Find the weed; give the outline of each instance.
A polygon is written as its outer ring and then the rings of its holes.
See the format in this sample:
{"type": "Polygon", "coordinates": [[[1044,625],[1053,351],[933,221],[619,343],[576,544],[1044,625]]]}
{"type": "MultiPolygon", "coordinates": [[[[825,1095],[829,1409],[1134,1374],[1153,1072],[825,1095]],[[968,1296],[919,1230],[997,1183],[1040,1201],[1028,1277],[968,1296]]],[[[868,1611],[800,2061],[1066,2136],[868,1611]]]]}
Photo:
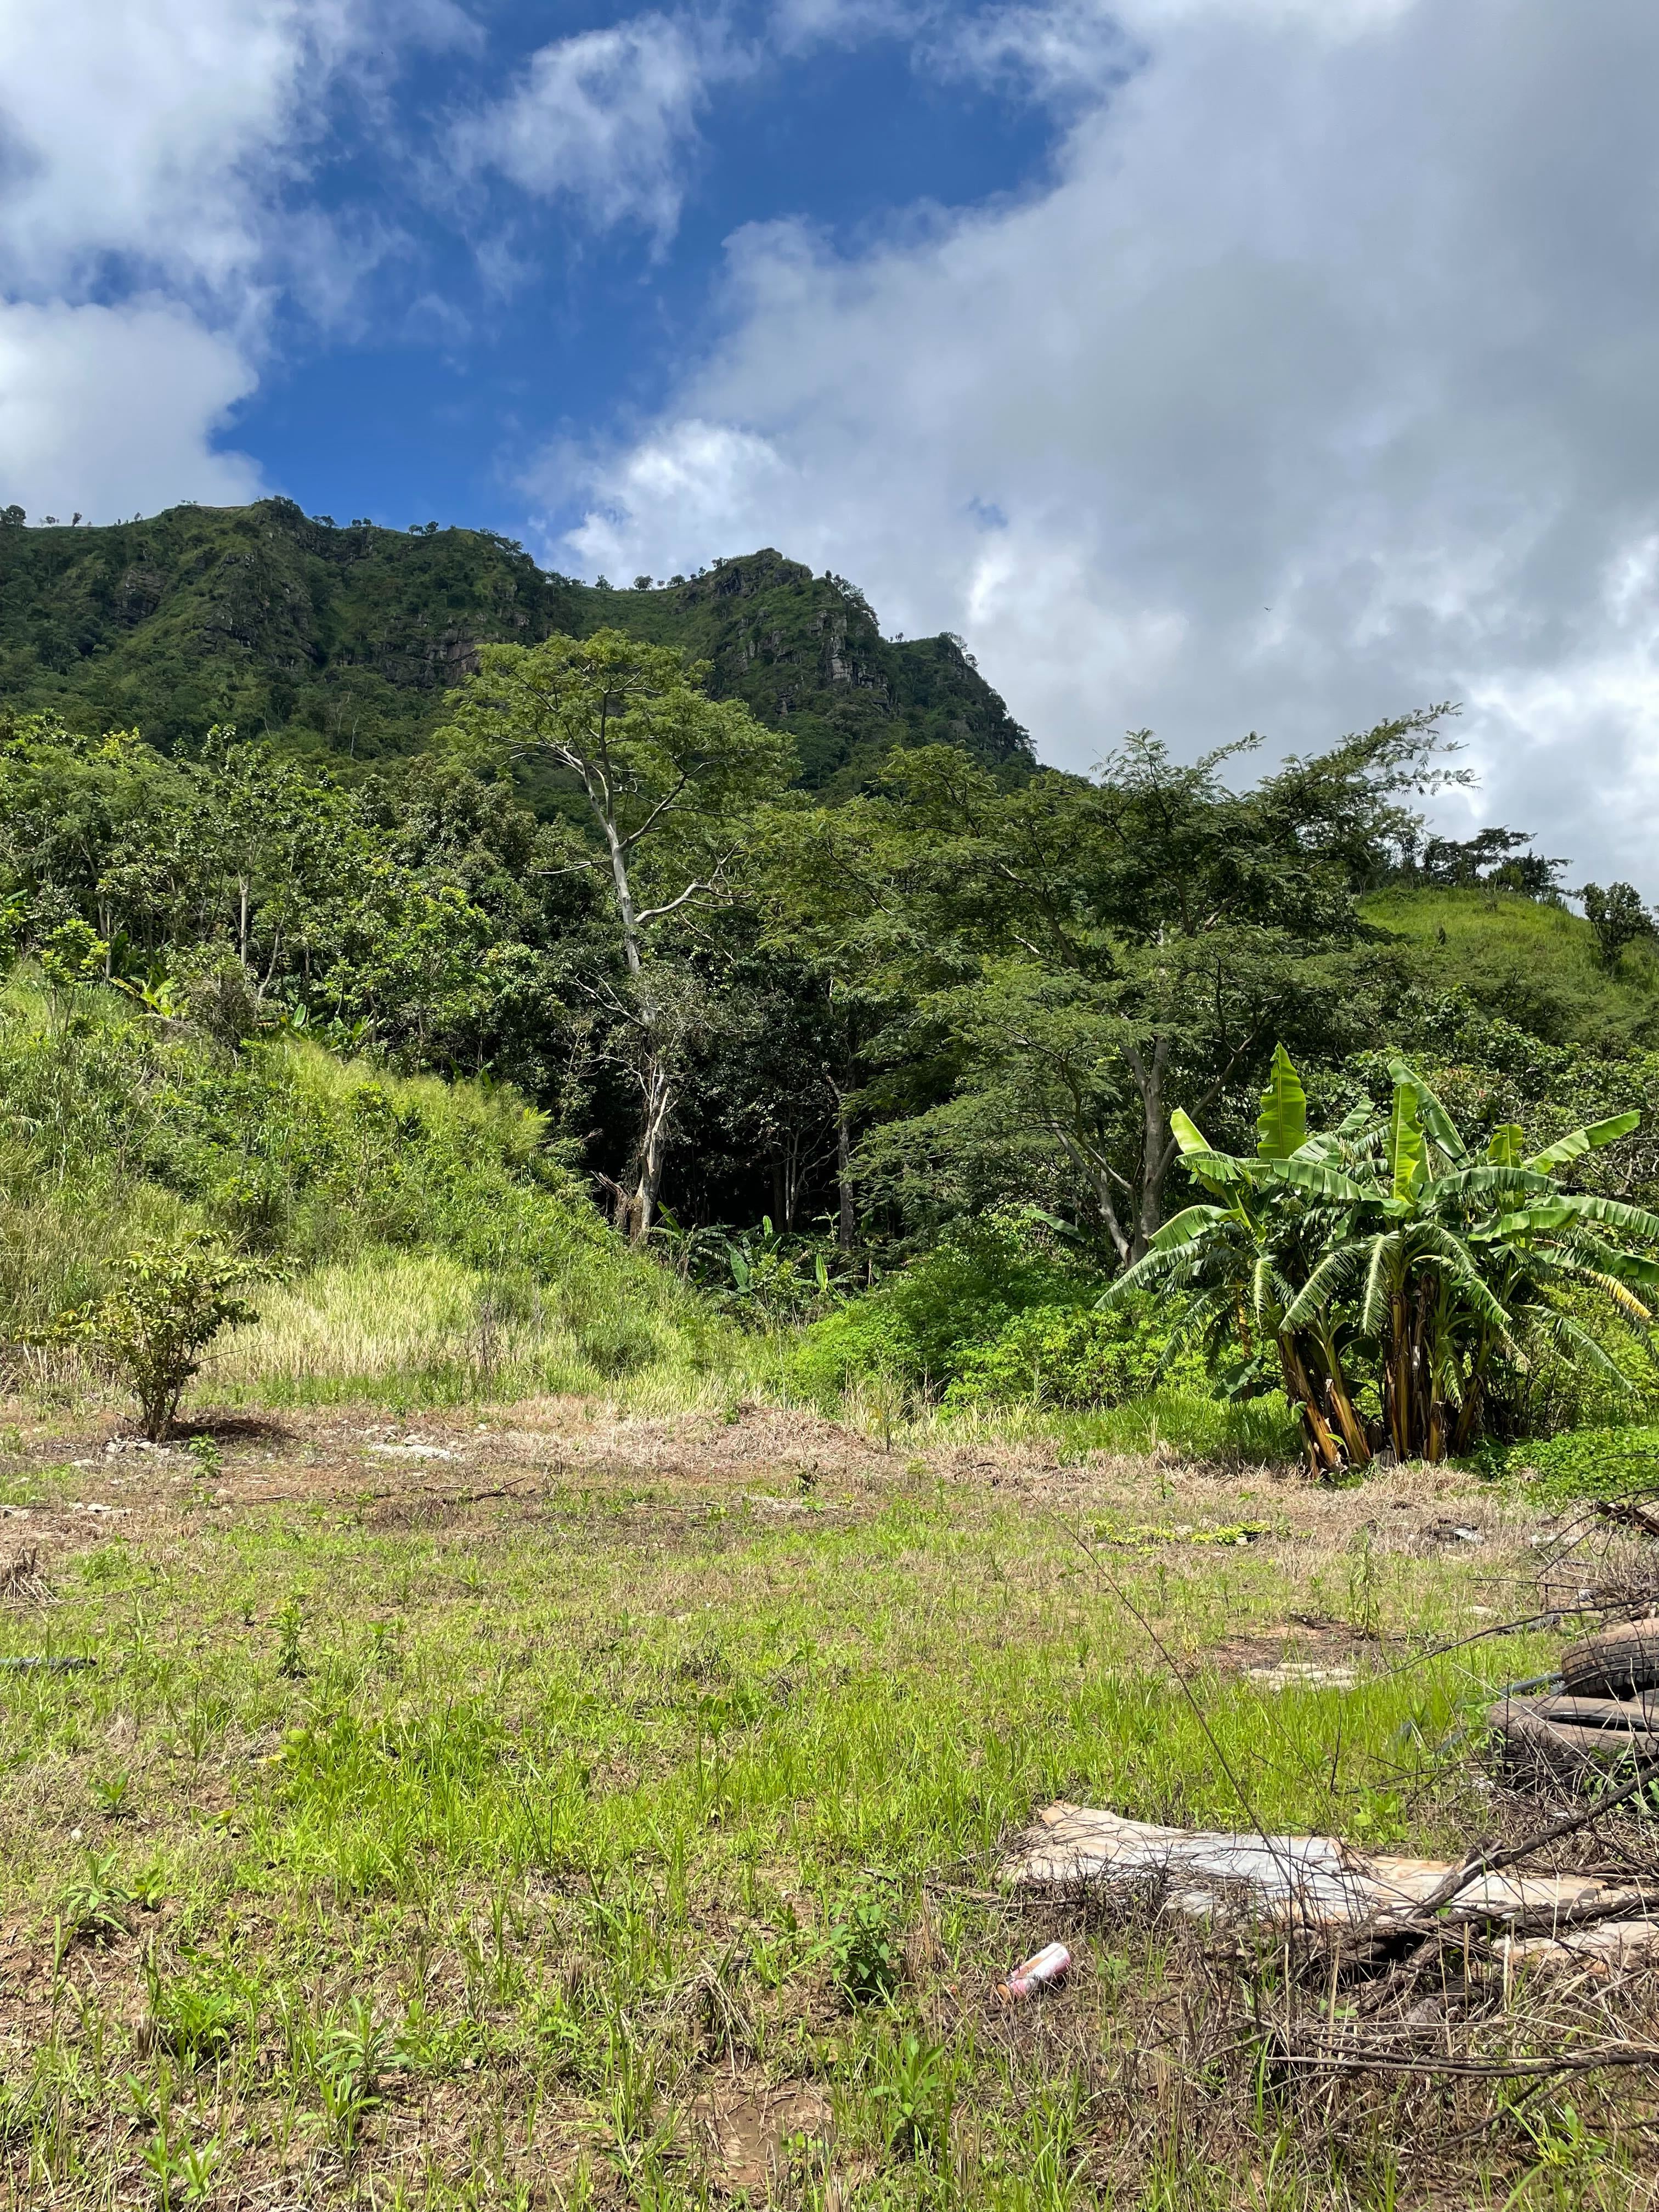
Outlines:
{"type": "Polygon", "coordinates": [[[133,1893],[119,1878],[118,1855],[113,1851],[101,1855],[87,1852],[84,1870],[64,1887],[57,1900],[59,1923],[70,1938],[98,1938],[126,1929],[125,1909],[133,1902],[133,1893]]]}
{"type": "Polygon", "coordinates": [[[891,2147],[917,2156],[937,2154],[947,2142],[955,2085],[955,2069],[945,2047],[914,2032],[878,2045],[866,2080],[869,2096],[884,2112],[891,2147]]]}
{"type": "Polygon", "coordinates": [[[207,1432],[200,1432],[190,1437],[186,1447],[198,1476],[204,1482],[210,1483],[216,1480],[222,1470],[223,1458],[222,1449],[216,1437],[207,1432]]]}
{"type": "Polygon", "coordinates": [[[902,1966],[901,1952],[888,1905],[881,1898],[867,1896],[854,1900],[844,1915],[831,1924],[823,1945],[837,1985],[848,2002],[858,2004],[890,2001],[897,1987],[902,1966]]]}
{"type": "Polygon", "coordinates": [[[198,2147],[175,2142],[164,2130],[146,2148],[143,2162],[153,2182],[163,2212],[172,2212],[174,2205],[199,2205],[206,2201],[222,2159],[222,2148],[216,2137],[198,2147]]]}
{"type": "Polygon", "coordinates": [[[302,1644],[304,1618],[302,1604],[297,1595],[291,1595],[276,1616],[279,1641],[276,1672],[283,1680],[302,1679],[308,1672],[303,1656],[302,1644]]]}
{"type": "Polygon", "coordinates": [[[181,1977],[170,1982],[163,1981],[153,1950],[144,1963],[153,2030],[160,2045],[190,2068],[227,2056],[236,2042],[241,2024],[241,2009],[233,1992],[212,1984],[181,1977]]]}
{"type": "Polygon", "coordinates": [[[343,2157],[352,2156],[363,2118],[380,2105],[380,2075],[394,2054],[394,2037],[389,2026],[377,2021],[371,1999],[357,1994],[327,2027],[314,2064],[316,2082],[328,2129],[343,2157]]]}
{"type": "Polygon", "coordinates": [[[1370,1525],[1361,1528],[1351,1548],[1347,1577],[1347,1620],[1356,1637],[1375,1642],[1382,1633],[1378,1571],[1370,1525]]]}
{"type": "Polygon", "coordinates": [[[124,1770],[106,1775],[92,1778],[90,1787],[95,1801],[105,1819],[112,1821],[131,1816],[132,1812],[131,1797],[132,1776],[129,1771],[124,1770]]]}

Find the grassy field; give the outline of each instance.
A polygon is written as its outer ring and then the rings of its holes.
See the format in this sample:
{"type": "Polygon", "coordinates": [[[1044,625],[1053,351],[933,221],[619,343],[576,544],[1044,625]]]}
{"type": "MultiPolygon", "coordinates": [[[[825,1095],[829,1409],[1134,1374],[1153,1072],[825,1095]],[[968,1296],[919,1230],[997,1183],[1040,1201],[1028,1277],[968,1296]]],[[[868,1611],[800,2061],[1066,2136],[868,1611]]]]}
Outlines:
{"type": "MultiPolygon", "coordinates": [[[[1207,1940],[1140,1899],[1014,1894],[995,1880],[1000,1856],[1038,1807],[1067,1797],[1163,1821],[1311,1829],[1437,1852],[1533,1816],[1494,1786],[1476,1729],[1493,1686],[1547,1666],[1559,1637],[1506,1635],[1432,1655],[1528,1610],[1539,1511],[1455,1474],[1407,1469],[1336,1492],[1249,1461],[1114,1455],[1086,1435],[849,1425],[741,1400],[674,1414],[568,1395],[397,1414],[363,1404],[199,1418],[190,1448],[134,1448],[110,1416],[15,1409],[1,1440],[0,1657],[91,1657],[85,1670],[0,1672],[4,1754],[0,1816],[0,2161],[9,2207],[698,2204],[1172,2208],[1647,2203],[1653,2106],[1635,2073],[1586,2075],[1565,2087],[1277,2077],[1252,2020],[1287,1996],[1281,1954],[1207,1940]],[[995,1982],[1050,1937],[1074,1948],[1073,1977],[1039,2002],[1005,2010],[995,1982]]],[[[1558,2049],[1642,2014],[1646,1983],[1619,1996],[1580,1986],[1499,2005],[1468,2032],[1486,2049],[1558,2049]]]]}
{"type": "Polygon", "coordinates": [[[1611,973],[1599,964],[1590,925],[1565,908],[1488,890],[1401,888],[1370,894],[1358,902],[1365,920],[1409,943],[1420,971],[1443,988],[1462,988],[1486,1008],[1553,1042],[1652,1046],[1659,1018],[1659,946],[1642,940],[1626,946],[1611,973]]]}

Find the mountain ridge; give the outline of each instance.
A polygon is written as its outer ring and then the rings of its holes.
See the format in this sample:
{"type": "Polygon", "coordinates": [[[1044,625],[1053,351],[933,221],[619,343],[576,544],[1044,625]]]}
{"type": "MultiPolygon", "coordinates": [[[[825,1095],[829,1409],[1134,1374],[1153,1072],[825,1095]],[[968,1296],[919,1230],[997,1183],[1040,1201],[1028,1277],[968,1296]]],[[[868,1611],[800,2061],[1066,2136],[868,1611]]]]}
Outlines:
{"type": "Polygon", "coordinates": [[[492,532],[428,525],[404,532],[307,514],[290,501],[270,498],[245,507],[175,507],[148,519],[93,526],[0,525],[0,702],[14,712],[54,710],[79,727],[134,726],[169,750],[225,721],[330,762],[374,762],[421,750],[479,644],[616,627],[711,663],[710,690],[742,702],[796,740],[803,785],[834,798],[861,787],[890,750],[929,743],[952,744],[1000,774],[1022,778],[1035,765],[1030,739],[954,636],[890,640],[857,587],[764,548],[649,588],[591,585],[540,568],[519,544],[492,532]]]}

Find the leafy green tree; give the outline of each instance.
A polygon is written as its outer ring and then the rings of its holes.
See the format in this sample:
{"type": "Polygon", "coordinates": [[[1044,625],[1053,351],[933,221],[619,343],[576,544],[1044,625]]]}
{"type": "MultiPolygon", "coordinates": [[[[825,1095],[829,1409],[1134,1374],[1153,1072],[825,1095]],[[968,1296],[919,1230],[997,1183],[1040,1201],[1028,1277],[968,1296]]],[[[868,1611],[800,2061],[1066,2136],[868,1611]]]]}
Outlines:
{"type": "Polygon", "coordinates": [[[1613,969],[1626,945],[1654,934],[1654,921],[1632,885],[1617,880],[1605,889],[1593,883],[1585,884],[1581,895],[1595,939],[1598,954],[1604,968],[1613,969]]]}
{"type": "Polygon", "coordinates": [[[568,866],[607,879],[623,973],[610,1000],[633,1033],[632,1071],[639,1100],[638,1133],[629,1167],[618,1189],[617,1221],[635,1242],[647,1236],[656,1211],[687,1042],[697,1025],[696,989],[685,968],[662,957],[663,924],[690,907],[732,896],[746,819],[758,801],[782,788],[793,766],[791,744],[733,702],[713,702],[702,688],[709,671],[678,653],[604,629],[584,641],[556,635],[535,647],[483,646],[477,670],[453,697],[453,740],[491,755],[561,772],[581,793],[597,850],[572,850],[568,866]]]}
{"type": "Polygon", "coordinates": [[[61,1316],[57,1333],[61,1340],[81,1344],[118,1373],[137,1399],[143,1435],[153,1442],[163,1442],[170,1435],[184,1388],[199,1370],[203,1354],[223,1328],[252,1322],[258,1314],[238,1293],[254,1271],[247,1261],[216,1250],[209,1239],[198,1235],[171,1245],[152,1243],[118,1261],[112,1286],[89,1305],[61,1316]]]}
{"type": "Polygon", "coordinates": [[[1397,794],[1432,773],[1433,714],[1388,724],[1317,762],[1293,762],[1248,792],[1233,791],[1223,775],[1237,746],[1183,766],[1144,732],[1108,759],[1096,781],[1044,771],[1012,789],[945,747],[896,756],[869,798],[780,824],[770,887],[787,930],[805,937],[839,976],[887,1000],[886,1075],[865,1089],[881,1119],[862,1146],[867,1168],[907,1197],[955,1182],[959,1206],[1031,1197],[1091,1219],[1124,1265],[1139,1259],[1163,1218],[1165,1182],[1178,1151],[1169,1118],[1171,1097],[1183,1091],[1199,1110],[1233,1109],[1242,1086],[1258,1077],[1279,1036],[1333,1056],[1359,1042],[1375,955],[1351,895],[1355,873],[1404,821],[1397,794]]]}
{"type": "Polygon", "coordinates": [[[1405,1062],[1396,1062],[1387,1116],[1363,1103],[1332,1133],[1309,1134],[1301,1080],[1281,1045],[1262,1103],[1255,1158],[1218,1152],[1182,1111],[1172,1118],[1186,1168],[1209,1195],[1161,1225],[1145,1255],[1109,1288],[1104,1304],[1152,1288],[1186,1291],[1194,1300],[1188,1325],[1216,1334],[1230,1324],[1247,1346],[1273,1345],[1287,1398],[1300,1409],[1311,1464],[1324,1470],[1364,1462],[1385,1443],[1397,1458],[1437,1460],[1479,1439],[1507,1366],[1520,1372],[1544,1355],[1586,1360],[1616,1376],[1606,1352],[1571,1310],[1566,1292],[1595,1292],[1643,1333],[1653,1318],[1638,1291],[1659,1283],[1659,1217],[1595,1194],[1563,1190],[1557,1171],[1633,1130],[1639,1116],[1631,1110],[1576,1129],[1528,1156],[1518,1123],[1496,1128],[1482,1152],[1469,1148],[1434,1090],[1405,1062]],[[1378,1387],[1381,1419],[1369,1425],[1358,1413],[1357,1382],[1370,1376],[1378,1387]]]}

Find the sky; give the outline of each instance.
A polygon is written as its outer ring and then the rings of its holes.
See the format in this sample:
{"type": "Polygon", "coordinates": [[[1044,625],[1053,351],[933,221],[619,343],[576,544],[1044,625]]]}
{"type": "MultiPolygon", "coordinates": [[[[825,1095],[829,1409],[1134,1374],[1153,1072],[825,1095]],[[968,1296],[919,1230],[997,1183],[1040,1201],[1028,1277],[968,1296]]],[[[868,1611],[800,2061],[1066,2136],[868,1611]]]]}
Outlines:
{"type": "Polygon", "coordinates": [[[757,0],[641,9],[516,0],[0,0],[0,503],[93,520],[279,492],[337,520],[488,525],[568,574],[663,577],[766,544],[858,582],[892,634],[960,633],[1049,763],[1087,770],[1128,730],[1152,726],[1183,757],[1257,731],[1268,757],[1316,750],[1405,708],[1449,701],[1479,791],[1436,802],[1451,835],[1497,821],[1532,831],[1577,881],[1623,877],[1659,895],[1659,8],[1633,0],[757,0]]]}

